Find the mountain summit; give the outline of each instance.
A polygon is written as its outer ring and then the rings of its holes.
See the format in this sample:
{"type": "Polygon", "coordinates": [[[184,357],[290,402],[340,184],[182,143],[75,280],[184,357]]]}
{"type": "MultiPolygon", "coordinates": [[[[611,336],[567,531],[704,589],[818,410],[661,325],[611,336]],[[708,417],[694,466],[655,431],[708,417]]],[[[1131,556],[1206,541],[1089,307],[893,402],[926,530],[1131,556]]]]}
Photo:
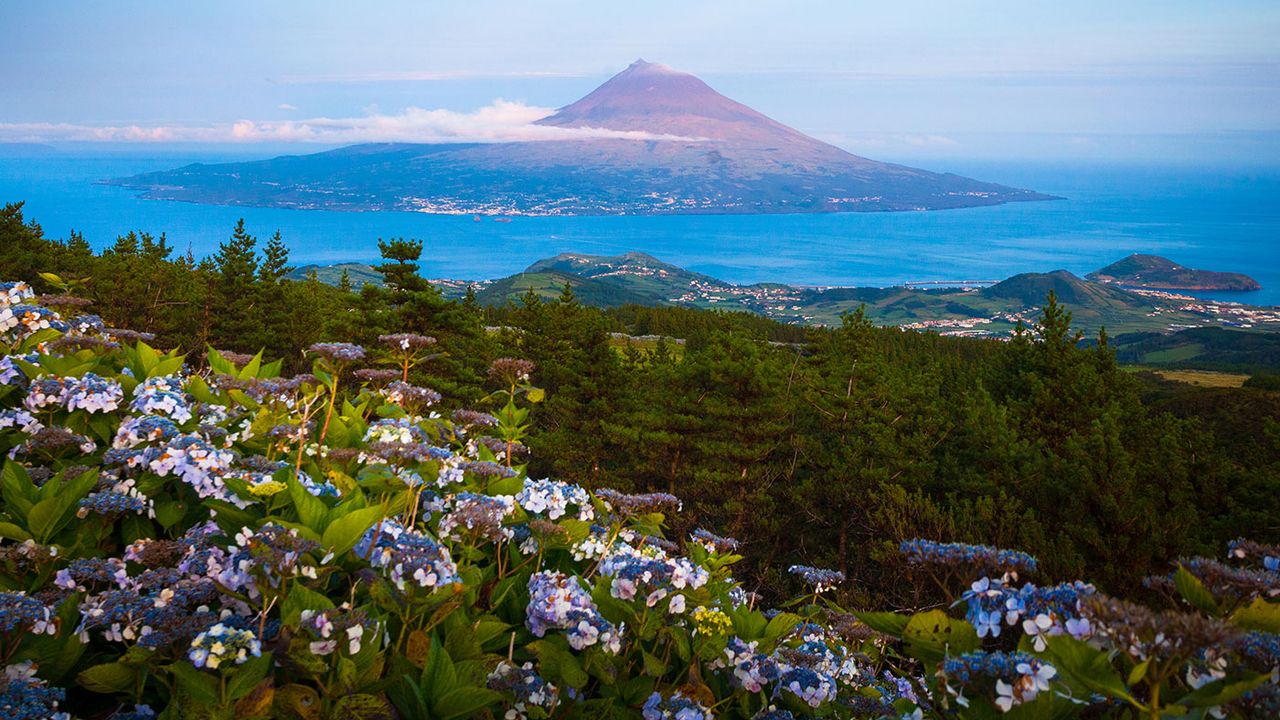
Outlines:
{"type": "Polygon", "coordinates": [[[797,142],[813,143],[817,141],[717,92],[697,77],[657,63],[650,63],[640,59],[584,97],[536,123],[541,125],[571,128],[596,128],[625,131],[636,131],[723,142],[727,141],[787,144],[797,142]]]}
{"type": "Polygon", "coordinates": [[[745,213],[931,210],[1052,199],[1036,192],[865,159],[799,132],[721,94],[695,76],[640,59],[579,100],[536,122],[538,127],[563,129],[544,140],[490,143],[358,145],[327,152],[246,163],[192,166],[111,181],[143,191],[146,197],[221,204],[350,210],[405,210],[436,213],[521,215],[745,213]]]}

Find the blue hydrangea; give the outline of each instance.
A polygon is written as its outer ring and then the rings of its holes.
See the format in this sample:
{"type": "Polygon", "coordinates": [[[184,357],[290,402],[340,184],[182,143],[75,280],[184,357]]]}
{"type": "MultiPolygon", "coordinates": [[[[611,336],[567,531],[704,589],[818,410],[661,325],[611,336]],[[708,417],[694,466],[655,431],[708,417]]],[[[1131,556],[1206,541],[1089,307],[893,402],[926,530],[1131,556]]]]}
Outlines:
{"type": "Polygon", "coordinates": [[[644,720],[710,720],[714,717],[710,709],[677,691],[669,696],[664,696],[658,692],[654,692],[644,704],[642,713],[644,720]]]}

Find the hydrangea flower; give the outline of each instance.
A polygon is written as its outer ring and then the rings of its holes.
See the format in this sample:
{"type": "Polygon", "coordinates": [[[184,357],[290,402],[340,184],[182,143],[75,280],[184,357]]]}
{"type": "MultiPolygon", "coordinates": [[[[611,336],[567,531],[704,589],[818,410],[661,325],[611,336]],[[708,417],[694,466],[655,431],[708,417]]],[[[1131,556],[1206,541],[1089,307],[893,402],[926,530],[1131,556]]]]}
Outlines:
{"type": "Polygon", "coordinates": [[[355,547],[354,552],[357,556],[366,560],[374,567],[382,568],[388,571],[392,582],[403,591],[410,580],[419,587],[436,588],[461,582],[448,549],[423,534],[405,528],[393,519],[385,519],[366,531],[355,547]]]}
{"type": "Polygon", "coordinates": [[[259,641],[253,632],[230,627],[222,623],[217,623],[205,631],[198,634],[192,641],[187,656],[197,668],[215,669],[229,661],[238,665],[247,662],[250,657],[257,657],[261,655],[261,647],[259,641]]]}
{"type": "Polygon", "coordinates": [[[658,692],[654,692],[648,699],[643,707],[642,713],[644,720],[711,720],[714,716],[710,709],[677,691],[669,696],[664,696],[658,692]]]}
{"type": "Polygon", "coordinates": [[[439,522],[438,529],[440,536],[460,540],[464,535],[486,540],[512,539],[513,535],[511,529],[503,527],[504,519],[514,511],[515,501],[511,496],[491,496],[472,493],[460,493],[452,498],[452,510],[444,515],[439,522]]]}
{"type": "Polygon", "coordinates": [[[0,679],[0,716],[8,720],[69,720],[70,714],[59,710],[59,706],[65,699],[65,692],[62,688],[50,687],[42,680],[35,677],[35,669],[29,662],[18,665],[9,665],[0,679]]]}
{"type": "Polygon", "coordinates": [[[17,631],[30,632],[36,634],[57,634],[57,621],[50,609],[39,600],[28,595],[23,591],[0,591],[0,632],[9,633],[17,631]]]}
{"type": "Polygon", "coordinates": [[[969,705],[963,691],[975,686],[983,678],[995,681],[996,695],[992,701],[1006,713],[1015,705],[1034,700],[1039,693],[1048,690],[1050,681],[1056,676],[1056,669],[1050,664],[1030,654],[1018,652],[1011,653],[997,652],[973,652],[944,660],[941,672],[946,681],[945,689],[957,698],[957,702],[963,706],[969,705]]]}
{"type": "Polygon", "coordinates": [[[177,423],[184,423],[193,416],[189,398],[185,392],[182,379],[171,375],[149,378],[138,385],[134,391],[134,398],[130,404],[130,409],[135,412],[147,415],[162,415],[170,418],[177,423]]]}
{"type": "Polygon", "coordinates": [[[539,480],[526,479],[522,490],[516,496],[516,500],[526,512],[535,515],[543,515],[552,520],[558,519],[566,514],[570,505],[578,507],[577,519],[590,522],[594,517],[594,510],[590,503],[590,496],[584,488],[574,484],[547,479],[539,480]]]}
{"type": "Polygon", "coordinates": [[[123,399],[123,390],[119,383],[101,377],[89,371],[81,377],[67,380],[64,397],[68,411],[83,410],[89,413],[105,413],[115,411],[123,399]]]}
{"type": "Polygon", "coordinates": [[[810,586],[815,593],[822,593],[832,589],[837,585],[845,580],[843,572],[833,570],[802,565],[794,565],[789,568],[790,573],[801,578],[805,584],[810,586]]]}
{"type": "Polygon", "coordinates": [[[548,629],[567,630],[567,639],[573,649],[580,650],[597,643],[608,652],[616,654],[621,648],[621,627],[616,628],[604,618],[595,607],[591,597],[575,577],[549,570],[534,574],[529,581],[530,600],[526,612],[526,624],[536,637],[543,637],[548,629]]]}
{"type": "Polygon", "coordinates": [[[835,699],[837,692],[836,684],[833,678],[806,667],[792,667],[784,672],[779,681],[780,686],[813,708],[818,708],[824,703],[835,699]]]}
{"type": "Polygon", "coordinates": [[[232,499],[220,477],[230,469],[234,456],[228,451],[217,448],[197,435],[180,435],[169,442],[149,464],[150,470],[161,476],[176,476],[195,489],[198,495],[203,498],[232,499]]]}
{"type": "Polygon", "coordinates": [[[933,564],[947,566],[972,568],[976,570],[997,573],[1007,572],[1015,575],[1019,572],[1036,572],[1037,562],[1035,558],[1020,551],[1006,550],[984,545],[974,545],[959,543],[942,543],[920,539],[903,541],[900,546],[900,552],[904,554],[909,564],[933,564]]]}
{"type": "Polygon", "coordinates": [[[504,716],[506,720],[526,719],[529,708],[534,707],[541,708],[549,714],[554,710],[559,700],[559,690],[555,685],[547,681],[535,671],[532,663],[527,662],[520,666],[516,666],[505,661],[500,661],[496,668],[487,676],[487,685],[490,689],[513,696],[515,700],[504,716]]]}

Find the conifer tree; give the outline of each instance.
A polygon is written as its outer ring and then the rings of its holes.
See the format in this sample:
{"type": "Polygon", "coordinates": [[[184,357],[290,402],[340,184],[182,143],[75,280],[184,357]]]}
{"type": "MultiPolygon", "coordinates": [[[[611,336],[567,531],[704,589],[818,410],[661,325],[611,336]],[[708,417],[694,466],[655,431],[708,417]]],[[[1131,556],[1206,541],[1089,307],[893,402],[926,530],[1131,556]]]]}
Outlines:
{"type": "Polygon", "coordinates": [[[217,271],[221,274],[224,286],[231,288],[241,288],[248,285],[253,280],[257,269],[256,238],[248,233],[244,224],[244,219],[240,218],[237,222],[231,238],[226,242],[220,244],[218,253],[214,256],[213,261],[217,271]]]}
{"type": "Polygon", "coordinates": [[[263,258],[258,270],[258,279],[264,282],[271,283],[277,283],[295,268],[288,265],[289,255],[289,250],[283,242],[280,231],[276,230],[275,234],[267,241],[263,248],[263,258]]]}
{"type": "Polygon", "coordinates": [[[379,237],[378,244],[381,257],[387,261],[374,267],[375,271],[381,274],[387,287],[399,294],[422,290],[430,286],[418,274],[420,257],[423,249],[423,242],[414,239],[394,238],[385,241],[379,237]]]}

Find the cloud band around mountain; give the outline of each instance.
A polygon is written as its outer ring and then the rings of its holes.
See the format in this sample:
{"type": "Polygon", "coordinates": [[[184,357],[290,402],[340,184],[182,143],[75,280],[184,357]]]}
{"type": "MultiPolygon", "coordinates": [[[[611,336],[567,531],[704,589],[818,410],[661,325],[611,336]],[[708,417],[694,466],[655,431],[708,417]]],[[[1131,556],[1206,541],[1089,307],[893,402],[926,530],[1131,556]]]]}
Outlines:
{"type": "Polygon", "coordinates": [[[235,142],[288,142],[334,144],[377,142],[504,142],[600,138],[696,141],[702,139],[635,131],[623,131],[598,128],[571,128],[537,125],[536,121],[552,114],[554,110],[499,99],[472,112],[409,107],[396,114],[369,113],[358,117],[336,118],[321,117],[295,120],[243,120],[228,124],[201,126],[177,125],[92,125],[68,123],[0,123],[0,142],[46,142],[69,141],[107,142],[191,142],[212,143],[235,142]]]}

